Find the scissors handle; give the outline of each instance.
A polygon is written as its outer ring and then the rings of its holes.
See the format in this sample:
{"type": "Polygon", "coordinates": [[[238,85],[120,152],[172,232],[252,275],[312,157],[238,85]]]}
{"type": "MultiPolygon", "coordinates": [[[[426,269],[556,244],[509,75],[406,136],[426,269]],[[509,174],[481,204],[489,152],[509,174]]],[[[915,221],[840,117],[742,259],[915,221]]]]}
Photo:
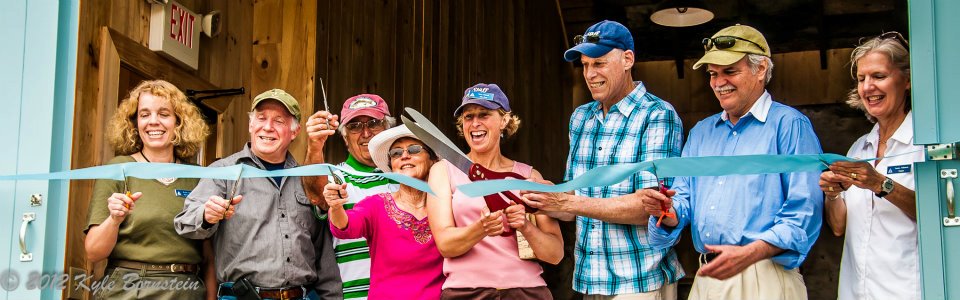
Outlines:
{"type": "MultiPolygon", "coordinates": [[[[521,204],[525,207],[525,211],[529,213],[535,213],[537,209],[529,206],[513,193],[509,191],[505,191],[498,194],[492,194],[483,196],[486,204],[491,212],[502,210],[510,206],[510,205],[503,197],[507,198],[517,204],[521,204]]],[[[512,172],[498,172],[490,170],[478,164],[473,163],[467,177],[472,181],[510,178],[523,179],[527,178],[512,172]]],[[[510,236],[514,234],[514,230],[510,228],[504,228],[506,229],[500,236],[510,236]]]]}
{"type": "MultiPolygon", "coordinates": [[[[520,179],[528,179],[518,174],[511,172],[498,172],[490,170],[478,164],[473,164],[467,177],[472,181],[487,180],[511,178],[520,179]]],[[[485,195],[484,197],[490,210],[495,211],[503,209],[509,206],[509,204],[496,194],[485,195]]],[[[536,213],[537,209],[529,206],[513,193],[508,191],[498,193],[516,203],[524,206],[526,211],[532,213],[536,213]]]]}
{"type": "MultiPolygon", "coordinates": [[[[664,217],[676,217],[676,214],[670,211],[670,207],[665,204],[666,203],[661,202],[661,209],[663,213],[660,216],[656,224],[659,228],[664,217]]],[[[663,181],[659,181],[659,192],[665,196],[667,196],[667,192],[668,190],[665,186],[663,181]]]]}

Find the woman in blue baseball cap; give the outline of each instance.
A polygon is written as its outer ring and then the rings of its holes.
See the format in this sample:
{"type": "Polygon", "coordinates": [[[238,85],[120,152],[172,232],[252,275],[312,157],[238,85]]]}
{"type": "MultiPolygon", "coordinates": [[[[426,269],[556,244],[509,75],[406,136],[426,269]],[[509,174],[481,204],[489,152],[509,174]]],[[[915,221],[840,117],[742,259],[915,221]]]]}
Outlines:
{"type": "MultiPolygon", "coordinates": [[[[523,206],[515,203],[504,209],[491,212],[482,197],[469,197],[457,191],[456,186],[470,182],[469,176],[449,162],[444,160],[431,168],[429,183],[436,196],[428,196],[428,212],[432,231],[439,251],[445,258],[443,271],[447,278],[443,286],[441,299],[551,299],[551,294],[540,274],[544,271],[536,261],[521,259],[517,236],[522,234],[537,259],[552,264],[558,264],[563,255],[563,243],[557,220],[545,215],[535,214],[531,223],[523,206]],[[510,234],[515,230],[518,234],[510,234]]],[[[481,83],[466,89],[461,104],[455,112],[459,134],[464,137],[471,150],[467,155],[473,163],[495,172],[512,172],[528,178],[542,179],[542,175],[530,166],[507,158],[501,152],[501,140],[516,133],[521,121],[511,111],[507,97],[497,85],[481,83]]]]}

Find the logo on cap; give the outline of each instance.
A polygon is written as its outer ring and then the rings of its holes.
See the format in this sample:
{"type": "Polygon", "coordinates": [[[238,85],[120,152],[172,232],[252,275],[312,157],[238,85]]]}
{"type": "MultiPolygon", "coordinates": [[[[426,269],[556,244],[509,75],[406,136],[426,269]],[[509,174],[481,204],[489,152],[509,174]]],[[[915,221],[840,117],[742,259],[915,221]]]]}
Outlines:
{"type": "Polygon", "coordinates": [[[492,93],[485,92],[489,88],[474,88],[474,89],[469,92],[468,91],[467,97],[470,98],[475,99],[479,99],[491,101],[494,101],[494,94],[492,93]],[[479,90],[484,90],[482,91],[479,90]]]}
{"type": "Polygon", "coordinates": [[[367,97],[359,97],[354,100],[354,102],[349,105],[349,108],[354,110],[359,109],[371,107],[373,107],[377,105],[376,101],[373,100],[367,97]]]}

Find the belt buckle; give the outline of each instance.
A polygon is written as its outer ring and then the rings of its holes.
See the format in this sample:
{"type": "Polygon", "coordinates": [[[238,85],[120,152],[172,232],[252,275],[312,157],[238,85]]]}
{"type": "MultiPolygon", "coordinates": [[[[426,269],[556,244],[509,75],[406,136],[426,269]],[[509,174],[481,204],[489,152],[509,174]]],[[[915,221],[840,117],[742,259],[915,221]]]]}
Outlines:
{"type": "Polygon", "coordinates": [[[170,264],[170,269],[171,273],[179,273],[176,268],[176,265],[178,264],[170,264]]]}

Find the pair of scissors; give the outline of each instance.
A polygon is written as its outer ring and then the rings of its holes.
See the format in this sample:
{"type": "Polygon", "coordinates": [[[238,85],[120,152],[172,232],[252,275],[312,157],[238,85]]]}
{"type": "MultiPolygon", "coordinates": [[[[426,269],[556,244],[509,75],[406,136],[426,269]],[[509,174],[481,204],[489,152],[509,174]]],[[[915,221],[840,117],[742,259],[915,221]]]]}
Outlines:
{"type": "MultiPolygon", "coordinates": [[[[125,174],[125,168],[121,168],[121,172],[124,179],[123,180],[123,187],[124,193],[128,198],[132,197],[132,192],[129,190],[127,177],[125,174]]],[[[130,205],[124,201],[123,205],[126,209],[130,210],[130,205]]]]}
{"type": "Polygon", "coordinates": [[[228,200],[228,204],[223,214],[223,219],[220,221],[225,220],[226,216],[226,215],[229,210],[233,205],[232,200],[236,195],[239,186],[241,182],[242,172],[243,172],[243,168],[241,168],[235,181],[235,182],[227,199],[228,200]]]}
{"type": "MultiPolygon", "coordinates": [[[[664,217],[671,217],[676,218],[676,214],[670,211],[670,207],[665,203],[661,201],[661,209],[663,213],[660,216],[656,224],[659,228],[664,217]]],[[[665,196],[670,197],[667,194],[668,189],[665,187],[663,179],[658,181],[659,187],[659,192],[665,196]]]]}

